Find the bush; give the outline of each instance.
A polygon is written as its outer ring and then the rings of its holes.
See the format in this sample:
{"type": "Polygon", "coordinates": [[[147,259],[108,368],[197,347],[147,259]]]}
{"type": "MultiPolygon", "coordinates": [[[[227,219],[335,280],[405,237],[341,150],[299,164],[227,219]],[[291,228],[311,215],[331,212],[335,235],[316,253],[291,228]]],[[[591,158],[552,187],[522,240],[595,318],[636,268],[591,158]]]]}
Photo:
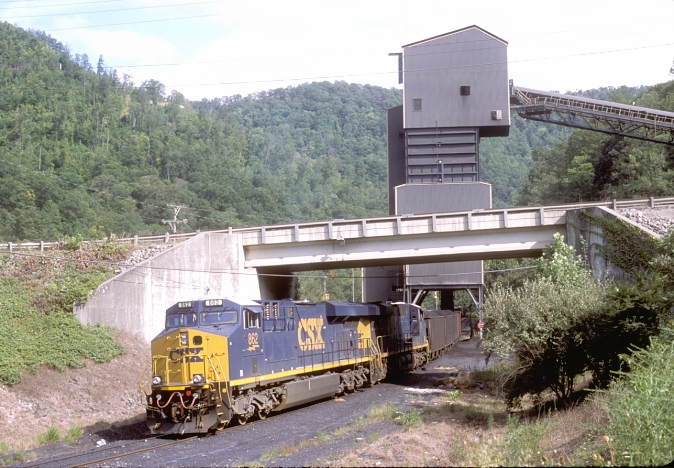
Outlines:
{"type": "Polygon", "coordinates": [[[605,429],[610,438],[613,457],[617,463],[633,466],[658,465],[666,465],[674,460],[674,377],[674,328],[664,328],[661,336],[654,338],[648,348],[636,350],[632,355],[623,357],[631,370],[627,373],[621,373],[622,379],[612,382],[603,402],[608,415],[609,425],[605,429]]]}
{"type": "Polygon", "coordinates": [[[503,390],[509,406],[516,405],[520,398],[528,393],[538,395],[548,389],[552,389],[561,400],[568,399],[571,394],[575,377],[587,369],[587,359],[582,357],[583,337],[570,336],[569,331],[578,327],[577,323],[597,309],[604,309],[605,289],[601,283],[590,280],[583,284],[568,283],[563,285],[556,284],[547,279],[540,279],[533,282],[527,282],[518,290],[496,288],[485,303],[486,327],[484,337],[484,345],[488,354],[494,352],[504,357],[514,355],[514,364],[504,381],[503,390]]]}
{"type": "Polygon", "coordinates": [[[630,345],[645,346],[649,337],[658,331],[658,307],[652,307],[654,299],[649,292],[641,292],[629,285],[616,286],[593,279],[571,247],[564,244],[562,236],[556,235],[553,243],[546,248],[540,261],[536,280],[526,282],[518,289],[496,287],[485,302],[486,329],[483,342],[488,355],[493,352],[503,356],[514,355],[515,363],[504,384],[505,397],[509,406],[517,405],[526,393],[537,397],[546,390],[552,390],[560,401],[566,402],[571,399],[576,378],[590,370],[598,386],[607,386],[613,372],[626,369],[619,355],[629,352],[630,345]]]}

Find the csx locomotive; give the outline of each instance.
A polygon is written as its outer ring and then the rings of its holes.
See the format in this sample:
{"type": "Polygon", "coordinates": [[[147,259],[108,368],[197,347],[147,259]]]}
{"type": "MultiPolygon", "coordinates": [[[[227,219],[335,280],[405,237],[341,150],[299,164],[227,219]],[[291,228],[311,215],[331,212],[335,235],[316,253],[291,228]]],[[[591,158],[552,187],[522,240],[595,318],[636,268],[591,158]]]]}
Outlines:
{"type": "Polygon", "coordinates": [[[459,339],[461,318],[459,313],[436,311],[425,315],[419,306],[403,303],[352,303],[328,301],[316,303],[296,302],[291,300],[236,302],[226,299],[208,299],[178,302],[166,311],[166,328],[151,343],[151,391],[146,391],[148,427],[153,434],[198,433],[220,430],[234,421],[244,425],[251,416],[263,419],[272,411],[278,411],[373,385],[385,378],[387,373],[414,370],[441,354],[459,339]]]}

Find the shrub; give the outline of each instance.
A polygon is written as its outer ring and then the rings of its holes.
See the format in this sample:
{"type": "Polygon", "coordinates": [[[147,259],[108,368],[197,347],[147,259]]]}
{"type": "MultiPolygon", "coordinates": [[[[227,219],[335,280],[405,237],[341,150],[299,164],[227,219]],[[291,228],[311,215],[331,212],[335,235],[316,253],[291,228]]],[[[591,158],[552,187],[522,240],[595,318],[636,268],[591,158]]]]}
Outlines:
{"type": "Polygon", "coordinates": [[[522,288],[516,291],[497,288],[487,300],[485,304],[486,324],[484,343],[487,353],[494,352],[504,357],[513,355],[516,362],[505,379],[503,388],[507,402],[511,406],[527,393],[537,395],[548,389],[553,390],[561,400],[569,398],[573,389],[574,378],[586,370],[588,361],[580,356],[583,342],[581,337],[569,336],[569,331],[580,318],[604,307],[605,289],[601,283],[590,280],[582,284],[567,283],[562,285],[553,283],[548,279],[540,279],[533,282],[526,282],[522,288]]]}
{"type": "Polygon", "coordinates": [[[60,247],[66,250],[78,250],[81,248],[83,241],[83,236],[79,233],[74,236],[65,236],[58,241],[59,247],[60,247]]]}
{"type": "Polygon", "coordinates": [[[605,386],[610,382],[612,372],[626,369],[619,355],[628,352],[630,345],[645,346],[649,337],[658,331],[658,307],[653,306],[657,301],[649,291],[639,292],[638,288],[627,285],[615,286],[592,278],[572,249],[563,243],[563,237],[556,235],[553,243],[546,248],[540,261],[536,280],[526,282],[518,289],[496,287],[485,303],[486,324],[484,343],[488,355],[494,352],[502,356],[514,356],[515,364],[505,380],[503,388],[508,406],[515,406],[526,393],[537,397],[546,390],[552,390],[560,401],[565,402],[571,398],[576,377],[590,371],[598,385],[605,386]]]}
{"type": "Polygon", "coordinates": [[[674,328],[664,328],[661,336],[652,339],[650,345],[644,349],[635,350],[633,354],[624,358],[631,370],[627,373],[621,373],[622,378],[612,382],[603,402],[608,415],[609,423],[605,429],[612,442],[613,457],[617,463],[634,466],[655,465],[666,465],[674,460],[674,386],[674,328]]]}

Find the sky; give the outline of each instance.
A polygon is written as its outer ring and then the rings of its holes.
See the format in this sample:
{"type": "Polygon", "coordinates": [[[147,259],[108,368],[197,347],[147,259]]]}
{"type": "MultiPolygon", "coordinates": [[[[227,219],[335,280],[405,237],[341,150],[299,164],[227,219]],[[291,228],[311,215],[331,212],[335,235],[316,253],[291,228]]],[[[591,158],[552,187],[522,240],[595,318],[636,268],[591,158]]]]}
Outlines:
{"type": "Polygon", "coordinates": [[[136,85],[153,78],[165,84],[168,93],[175,89],[193,101],[247,94],[314,81],[340,81],[397,88],[397,59],[387,54],[401,52],[401,46],[475,24],[508,42],[508,74],[518,86],[562,92],[609,86],[651,85],[674,79],[669,73],[674,60],[674,0],[581,0],[551,2],[515,0],[384,0],[285,0],[30,0],[16,1],[0,0],[0,19],[23,28],[43,30],[70,48],[71,54],[87,54],[94,67],[102,54],[106,66],[131,75],[136,85]]]}

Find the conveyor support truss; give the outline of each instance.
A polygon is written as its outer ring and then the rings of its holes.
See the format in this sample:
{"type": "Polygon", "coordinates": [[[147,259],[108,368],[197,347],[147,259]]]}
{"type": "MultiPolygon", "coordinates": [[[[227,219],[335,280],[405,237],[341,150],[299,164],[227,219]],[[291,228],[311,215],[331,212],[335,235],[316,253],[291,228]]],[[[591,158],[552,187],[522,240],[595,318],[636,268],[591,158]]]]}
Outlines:
{"type": "Polygon", "coordinates": [[[523,118],[553,123],[566,126],[591,130],[670,145],[674,145],[674,113],[593,99],[517,87],[510,85],[511,107],[523,118]]]}

